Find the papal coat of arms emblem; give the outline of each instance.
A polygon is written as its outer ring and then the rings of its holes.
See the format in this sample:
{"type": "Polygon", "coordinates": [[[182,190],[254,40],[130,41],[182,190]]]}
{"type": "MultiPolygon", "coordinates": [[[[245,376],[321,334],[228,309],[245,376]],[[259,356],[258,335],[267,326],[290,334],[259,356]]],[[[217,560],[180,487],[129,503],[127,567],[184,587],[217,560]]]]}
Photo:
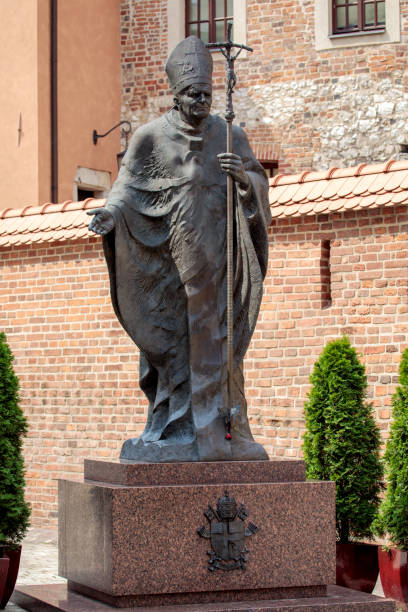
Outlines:
{"type": "Polygon", "coordinates": [[[246,570],[247,555],[248,551],[245,546],[245,538],[254,534],[259,530],[252,522],[245,523],[248,513],[243,505],[238,506],[234,498],[230,497],[226,490],[224,496],[218,499],[216,512],[210,505],[204,513],[210,524],[210,531],[203,526],[197,530],[199,536],[210,540],[212,548],[208,553],[210,557],[208,564],[208,570],[213,571],[218,569],[225,570],[232,570],[237,569],[246,570]]]}

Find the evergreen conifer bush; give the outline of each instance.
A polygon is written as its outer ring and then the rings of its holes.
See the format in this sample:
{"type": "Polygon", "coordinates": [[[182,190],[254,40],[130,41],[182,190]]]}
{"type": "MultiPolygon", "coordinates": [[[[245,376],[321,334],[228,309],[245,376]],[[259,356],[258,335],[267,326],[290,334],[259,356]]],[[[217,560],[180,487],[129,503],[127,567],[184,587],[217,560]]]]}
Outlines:
{"type": "Polygon", "coordinates": [[[372,413],[372,407],[366,400],[367,380],[364,367],[360,362],[347,336],[328,343],[315,364],[311,379],[312,386],[305,404],[306,428],[303,447],[305,456],[307,479],[330,480],[336,482],[336,525],[338,541],[345,543],[351,539],[372,538],[371,524],[378,514],[382,486],[383,468],[379,453],[380,447],[380,434],[372,413]]]}
{"type": "Polygon", "coordinates": [[[30,509],[24,498],[24,467],[22,453],[22,442],[27,430],[27,423],[19,404],[18,387],[19,389],[18,379],[12,367],[13,356],[6,342],[5,333],[0,333],[0,547],[7,545],[12,547],[19,544],[24,536],[29,524],[30,509]]]}
{"type": "Polygon", "coordinates": [[[380,535],[386,534],[395,547],[404,550],[408,550],[408,348],[402,354],[399,373],[399,384],[392,399],[392,414],[393,420],[384,458],[388,485],[385,498],[380,508],[380,515],[375,524],[375,530],[380,535]]]}

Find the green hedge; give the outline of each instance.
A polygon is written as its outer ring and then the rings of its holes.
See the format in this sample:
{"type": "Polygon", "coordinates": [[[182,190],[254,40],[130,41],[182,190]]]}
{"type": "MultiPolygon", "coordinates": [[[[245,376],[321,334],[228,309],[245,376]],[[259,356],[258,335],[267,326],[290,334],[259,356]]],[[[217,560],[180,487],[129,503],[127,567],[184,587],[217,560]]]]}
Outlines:
{"type": "Polygon", "coordinates": [[[382,486],[383,468],[379,453],[380,447],[380,434],[372,413],[372,407],[366,400],[367,380],[364,367],[360,362],[355,351],[347,337],[328,343],[315,364],[311,379],[312,386],[305,405],[306,429],[303,448],[305,456],[307,479],[330,480],[336,482],[336,519],[337,537],[340,542],[347,542],[351,539],[372,538],[371,523],[377,517],[382,486]]]}
{"type": "Polygon", "coordinates": [[[390,437],[387,442],[385,457],[386,472],[388,485],[386,495],[380,509],[380,515],[375,524],[375,530],[380,535],[386,534],[396,547],[402,549],[408,549],[408,348],[402,353],[399,375],[399,384],[392,399],[392,413],[393,421],[391,427],[390,437]]]}
{"type": "Polygon", "coordinates": [[[24,499],[24,467],[22,453],[22,442],[27,430],[27,422],[19,406],[19,398],[18,393],[19,383],[12,366],[13,356],[6,342],[5,333],[0,333],[0,546],[7,545],[16,545],[22,540],[29,525],[30,508],[24,499]]]}

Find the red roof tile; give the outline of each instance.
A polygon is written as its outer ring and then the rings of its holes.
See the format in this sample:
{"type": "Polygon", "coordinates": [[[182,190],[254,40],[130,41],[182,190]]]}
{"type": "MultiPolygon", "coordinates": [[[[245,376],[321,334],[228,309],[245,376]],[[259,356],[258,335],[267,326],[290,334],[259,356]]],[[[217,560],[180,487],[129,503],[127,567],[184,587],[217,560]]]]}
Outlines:
{"type": "MultiPolygon", "coordinates": [[[[408,161],[390,161],[377,164],[367,165],[363,164],[350,168],[334,168],[320,172],[307,171],[294,175],[279,175],[270,179],[269,199],[273,218],[321,214],[351,210],[408,204],[408,161]]],[[[97,237],[87,230],[90,220],[87,210],[105,205],[105,200],[90,199],[80,202],[69,201],[59,204],[47,203],[41,206],[27,206],[21,209],[7,209],[0,212],[0,247],[23,244],[76,240],[86,237],[97,237]]]]}
{"type": "Polygon", "coordinates": [[[28,206],[22,209],[7,209],[0,212],[0,247],[18,246],[23,244],[51,242],[63,242],[69,240],[76,240],[88,236],[97,237],[87,229],[91,219],[85,212],[90,209],[105,206],[105,200],[90,198],[84,201],[78,202],[67,201],[61,204],[54,204],[48,203],[41,206],[28,206]]]}
{"type": "Polygon", "coordinates": [[[408,204],[408,161],[404,160],[398,161],[391,160],[382,163],[369,165],[363,164],[349,168],[334,168],[320,172],[306,172],[294,175],[280,175],[270,180],[270,201],[272,217],[276,218],[295,215],[297,216],[327,213],[404,204],[408,204]]]}

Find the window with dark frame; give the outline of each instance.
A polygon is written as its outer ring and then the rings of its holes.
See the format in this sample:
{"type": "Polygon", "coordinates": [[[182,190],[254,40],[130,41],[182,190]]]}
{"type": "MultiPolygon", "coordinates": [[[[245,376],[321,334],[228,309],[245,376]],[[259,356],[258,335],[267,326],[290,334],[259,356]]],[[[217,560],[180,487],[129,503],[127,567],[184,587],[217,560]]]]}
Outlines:
{"type": "Polygon", "coordinates": [[[258,160],[263,167],[266,173],[268,178],[270,178],[274,176],[278,173],[278,162],[276,161],[264,160],[260,159],[258,160]]]}
{"type": "Polygon", "coordinates": [[[205,43],[222,41],[226,40],[227,28],[227,24],[233,21],[233,0],[185,0],[185,10],[186,36],[195,35],[200,38],[205,43]]]}
{"type": "Polygon", "coordinates": [[[364,31],[384,30],[385,26],[385,0],[332,0],[332,12],[333,34],[340,34],[364,31]]]}
{"type": "Polygon", "coordinates": [[[330,259],[331,255],[331,244],[330,240],[322,240],[321,243],[320,274],[321,284],[321,309],[329,308],[332,304],[331,279],[331,263],[330,259]]]}
{"type": "Polygon", "coordinates": [[[77,201],[82,201],[88,199],[88,198],[99,199],[104,197],[104,192],[100,190],[92,189],[90,188],[78,187],[77,192],[77,201]]]}

